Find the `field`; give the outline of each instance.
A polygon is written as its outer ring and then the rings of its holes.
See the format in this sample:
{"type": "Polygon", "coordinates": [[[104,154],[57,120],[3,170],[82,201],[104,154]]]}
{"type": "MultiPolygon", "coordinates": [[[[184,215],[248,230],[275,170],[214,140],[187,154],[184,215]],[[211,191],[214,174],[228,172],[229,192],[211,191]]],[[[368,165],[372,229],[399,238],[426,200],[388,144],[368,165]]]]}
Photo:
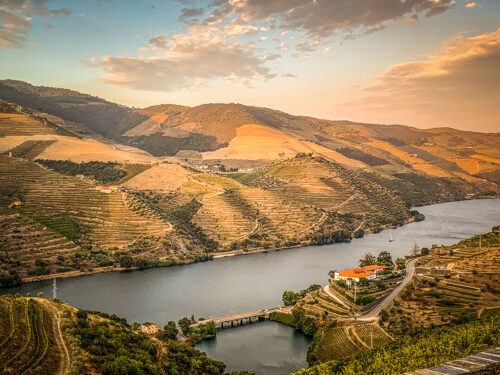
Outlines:
{"type": "Polygon", "coordinates": [[[60,366],[64,364],[64,353],[61,349],[61,344],[56,332],[57,328],[53,311],[37,300],[28,298],[0,297],[0,335],[0,370],[7,374],[39,374],[56,373],[60,366]]]}
{"type": "Polygon", "coordinates": [[[107,194],[97,191],[91,182],[74,177],[58,174],[29,161],[0,155],[0,164],[1,204],[0,229],[3,234],[1,244],[3,253],[13,262],[10,266],[16,269],[22,277],[80,270],[100,266],[108,266],[114,263],[107,260],[116,250],[131,251],[133,256],[157,259],[170,256],[170,249],[177,248],[175,235],[171,233],[171,225],[148,211],[137,212],[130,207],[126,192],[114,192],[107,194]],[[20,201],[20,206],[12,206],[12,202],[20,201]],[[32,263],[39,258],[38,265],[32,263]]]}
{"type": "Polygon", "coordinates": [[[378,347],[386,344],[392,342],[392,338],[382,329],[375,323],[358,323],[331,328],[326,328],[321,334],[322,336],[313,350],[313,355],[318,362],[322,363],[351,356],[360,351],[364,351],[378,347]]]}
{"type": "Polygon", "coordinates": [[[438,365],[445,362],[467,356],[474,353],[497,347],[500,343],[499,338],[499,318],[495,317],[447,327],[436,330],[427,330],[420,335],[408,336],[370,351],[362,351],[353,356],[346,357],[298,371],[296,375],[319,375],[334,374],[338,375],[357,374],[380,374],[395,375],[438,365]]]}
{"type": "Polygon", "coordinates": [[[500,306],[500,291],[497,286],[500,281],[500,268],[499,264],[500,254],[500,232],[498,227],[493,227],[492,232],[482,235],[482,246],[479,248],[479,235],[444,248],[445,255],[430,255],[419,260],[417,268],[417,273],[412,283],[387,309],[390,318],[383,324],[393,335],[399,336],[428,327],[445,325],[459,321],[465,321],[480,316],[493,314],[500,306]]]}
{"type": "Polygon", "coordinates": [[[95,160],[100,161],[116,161],[122,163],[140,163],[144,164],[155,163],[158,159],[141,150],[108,141],[104,142],[89,138],[85,139],[58,126],[44,118],[27,114],[7,113],[0,113],[0,152],[12,152],[13,156],[35,159],[71,160],[78,162],[95,160]]]}

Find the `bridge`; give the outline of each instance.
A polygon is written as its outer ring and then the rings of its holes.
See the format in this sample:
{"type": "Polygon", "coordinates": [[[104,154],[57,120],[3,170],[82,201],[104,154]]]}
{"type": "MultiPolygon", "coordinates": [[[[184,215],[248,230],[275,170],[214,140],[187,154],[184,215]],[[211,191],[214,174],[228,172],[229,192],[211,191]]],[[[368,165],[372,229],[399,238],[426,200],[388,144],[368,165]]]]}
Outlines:
{"type": "Polygon", "coordinates": [[[210,322],[214,323],[217,329],[224,329],[249,324],[256,323],[265,320],[269,319],[269,315],[273,312],[280,312],[289,313],[288,311],[280,306],[271,308],[265,309],[246,312],[211,318],[209,319],[200,321],[192,325],[192,327],[210,322]]]}

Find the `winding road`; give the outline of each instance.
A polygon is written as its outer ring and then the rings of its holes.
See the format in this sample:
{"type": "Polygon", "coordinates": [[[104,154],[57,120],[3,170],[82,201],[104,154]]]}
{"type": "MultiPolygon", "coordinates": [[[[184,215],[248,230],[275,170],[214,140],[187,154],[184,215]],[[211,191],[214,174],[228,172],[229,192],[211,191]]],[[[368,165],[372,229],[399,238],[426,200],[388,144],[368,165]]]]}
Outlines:
{"type": "Polygon", "coordinates": [[[381,310],[388,306],[392,301],[406,286],[411,280],[415,272],[415,263],[419,258],[415,258],[406,263],[406,273],[405,277],[401,283],[388,295],[379,303],[373,308],[371,310],[360,316],[356,317],[357,320],[365,320],[372,319],[377,317],[381,310]]]}
{"type": "MultiPolygon", "coordinates": [[[[351,318],[347,318],[347,320],[371,320],[377,317],[381,310],[387,307],[392,301],[406,286],[412,279],[415,272],[415,263],[419,258],[415,258],[406,263],[406,274],[402,282],[389,294],[379,303],[370,310],[362,315],[351,318]]],[[[338,297],[331,293],[329,287],[329,283],[322,288],[330,297],[343,304],[345,304],[338,297]]]]}

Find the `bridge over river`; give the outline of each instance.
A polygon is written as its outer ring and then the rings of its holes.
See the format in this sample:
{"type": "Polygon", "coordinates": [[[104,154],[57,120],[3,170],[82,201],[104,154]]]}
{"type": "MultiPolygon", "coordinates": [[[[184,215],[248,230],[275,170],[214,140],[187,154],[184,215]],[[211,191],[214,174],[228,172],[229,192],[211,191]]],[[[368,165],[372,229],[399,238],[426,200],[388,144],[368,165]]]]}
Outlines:
{"type": "Polygon", "coordinates": [[[281,306],[277,306],[272,308],[264,309],[229,315],[211,318],[206,320],[202,320],[192,325],[192,327],[210,322],[214,323],[217,329],[224,329],[254,323],[268,319],[271,313],[276,312],[290,313],[291,312],[287,309],[281,306]]]}

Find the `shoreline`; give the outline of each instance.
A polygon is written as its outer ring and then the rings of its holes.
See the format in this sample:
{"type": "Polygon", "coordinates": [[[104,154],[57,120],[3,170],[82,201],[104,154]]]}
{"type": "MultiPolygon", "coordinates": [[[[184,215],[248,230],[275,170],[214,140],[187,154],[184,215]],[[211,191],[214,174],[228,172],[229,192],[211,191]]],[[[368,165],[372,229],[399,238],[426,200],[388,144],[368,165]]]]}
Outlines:
{"type": "MultiPolygon", "coordinates": [[[[36,276],[22,278],[21,283],[15,286],[42,281],[46,281],[56,278],[73,278],[92,275],[100,273],[113,272],[129,272],[143,270],[136,267],[126,268],[109,266],[111,267],[105,267],[95,268],[91,271],[71,271],[60,273],[36,276]]],[[[271,247],[267,249],[261,248],[256,248],[248,251],[238,250],[214,253],[211,258],[203,261],[213,260],[231,257],[278,251],[295,249],[300,247],[317,246],[334,245],[335,243],[331,244],[323,244],[319,245],[307,244],[302,244],[285,247],[271,247]]],[[[409,219],[399,226],[388,225],[381,228],[380,232],[375,232],[371,229],[366,229],[364,235],[379,233],[385,230],[398,228],[416,221],[414,217],[409,217],[409,219]]],[[[418,209],[418,207],[422,207],[455,202],[466,201],[490,199],[500,199],[496,197],[484,197],[486,198],[472,199],[462,199],[454,201],[449,201],[439,202],[417,207],[412,207],[408,210],[414,209],[418,209]]],[[[201,261],[192,261],[194,262],[189,262],[156,267],[150,267],[152,268],[180,266],[203,262],[201,261]]],[[[0,290],[5,289],[12,287],[0,288],[0,290]]],[[[351,241],[355,239],[357,238],[352,238],[351,241]]]]}
{"type": "MultiPolygon", "coordinates": [[[[186,265],[203,262],[201,261],[193,261],[184,263],[140,269],[137,267],[123,268],[125,267],[105,267],[95,268],[91,271],[79,271],[77,270],[60,273],[27,277],[22,279],[21,283],[15,286],[55,279],[78,278],[76,277],[88,276],[101,273],[116,272],[131,272],[150,269],[153,268],[165,268],[186,265]]],[[[314,246],[334,245],[335,243],[331,244],[323,244],[319,245],[309,244],[302,244],[284,247],[274,247],[266,249],[262,248],[256,248],[248,251],[238,250],[226,252],[219,252],[214,254],[211,258],[205,261],[215,260],[220,259],[237,256],[241,256],[262,253],[290,250],[303,247],[314,246]]],[[[415,218],[411,217],[400,226],[388,226],[381,228],[380,232],[374,232],[368,228],[364,235],[375,233],[379,233],[385,230],[390,229],[398,228],[411,223],[415,222],[415,218]]],[[[357,238],[352,238],[351,241],[343,241],[346,242],[350,242],[357,238]]],[[[1,292],[4,288],[0,288],[1,292]]],[[[4,289],[10,288],[9,286],[4,289]]]]}

